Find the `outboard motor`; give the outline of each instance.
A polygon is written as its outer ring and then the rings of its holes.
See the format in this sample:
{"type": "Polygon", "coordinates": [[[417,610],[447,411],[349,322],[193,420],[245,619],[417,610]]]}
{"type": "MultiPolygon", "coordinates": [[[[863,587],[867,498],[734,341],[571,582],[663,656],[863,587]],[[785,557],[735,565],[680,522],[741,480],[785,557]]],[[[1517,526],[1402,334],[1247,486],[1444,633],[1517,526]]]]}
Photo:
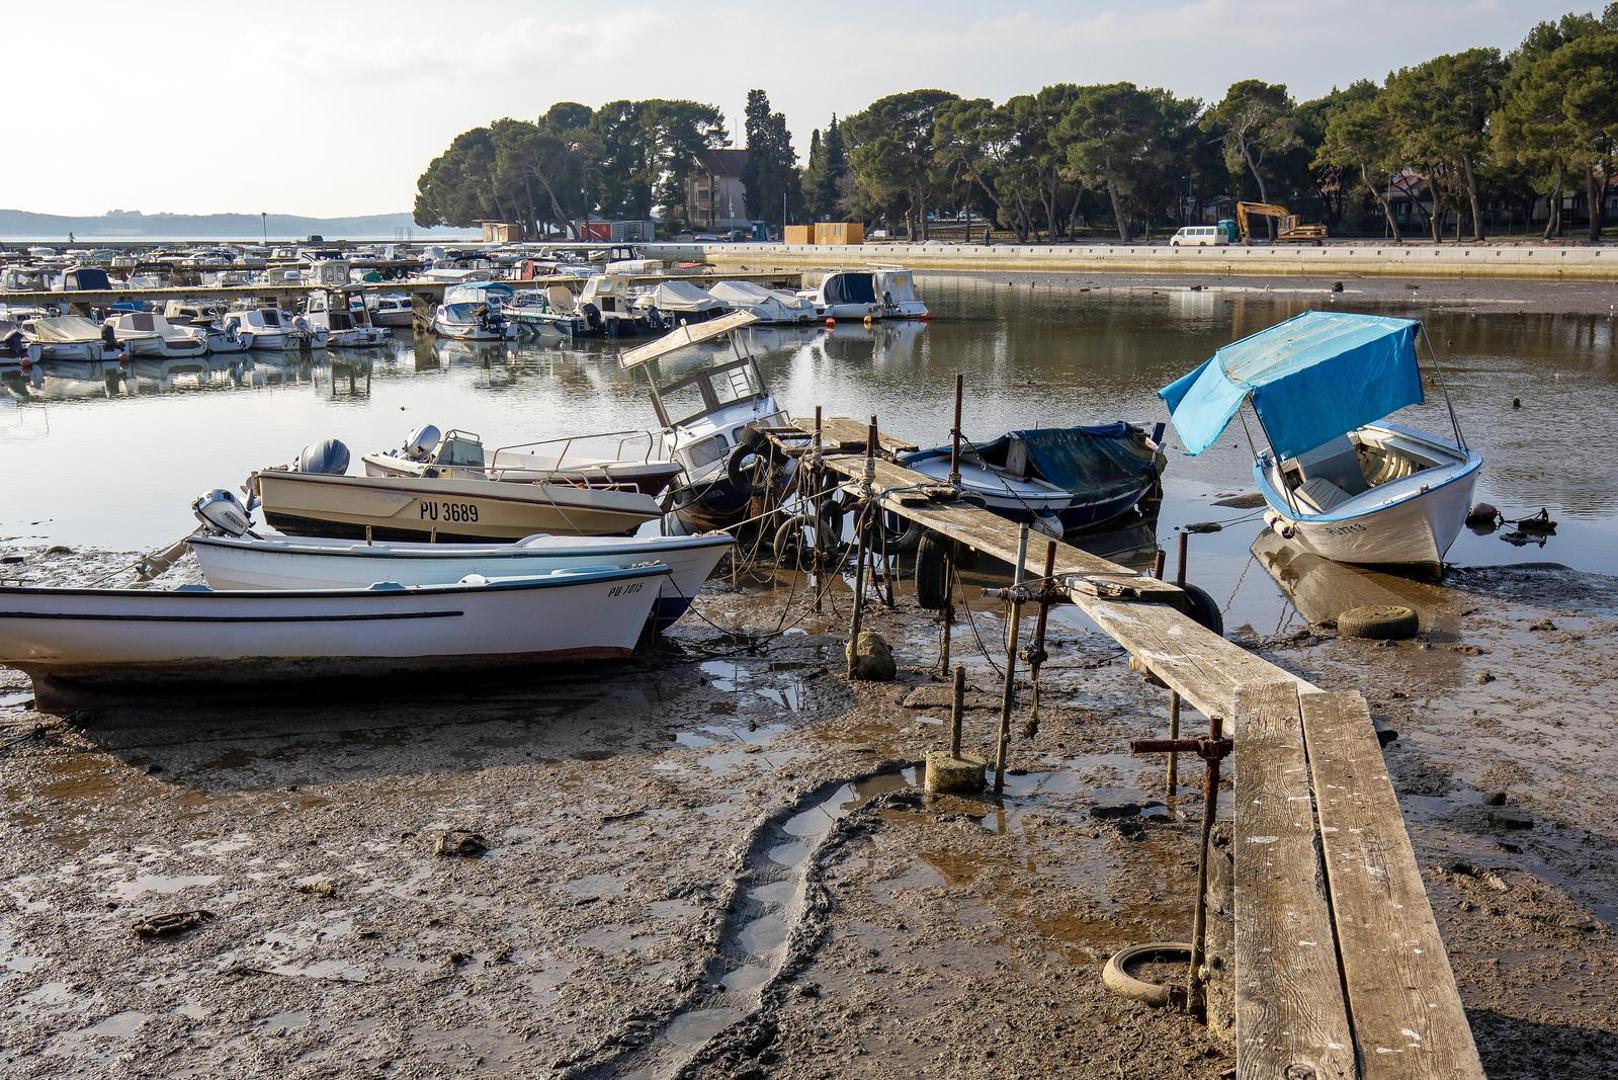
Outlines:
{"type": "Polygon", "coordinates": [[[216,535],[238,537],[245,535],[251,530],[250,513],[233,492],[226,489],[215,489],[196,498],[192,504],[194,514],[204,527],[216,535]]]}
{"type": "Polygon", "coordinates": [[[428,424],[417,428],[408,435],[404,444],[404,455],[409,461],[425,461],[429,459],[442,440],[442,434],[436,426],[428,424]]]}
{"type": "Polygon", "coordinates": [[[119,348],[119,343],[114,328],[109,324],[103,323],[100,335],[104,349],[109,352],[116,352],[119,348]]]}
{"type": "Polygon", "coordinates": [[[584,318],[587,328],[592,332],[600,332],[603,326],[603,317],[599,308],[594,303],[585,303],[580,310],[584,318]]]}
{"type": "Polygon", "coordinates": [[[320,442],[306,446],[293,463],[291,471],[303,473],[338,475],[346,473],[350,463],[350,450],[338,439],[327,439],[320,442]]]}

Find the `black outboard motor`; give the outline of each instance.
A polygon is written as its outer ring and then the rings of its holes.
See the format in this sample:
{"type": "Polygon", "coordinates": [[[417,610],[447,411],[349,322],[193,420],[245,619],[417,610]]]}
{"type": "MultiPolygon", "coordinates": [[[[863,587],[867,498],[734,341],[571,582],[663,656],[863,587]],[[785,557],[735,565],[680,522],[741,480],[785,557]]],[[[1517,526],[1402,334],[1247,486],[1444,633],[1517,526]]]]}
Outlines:
{"type": "Polygon", "coordinates": [[[346,473],[350,463],[350,450],[338,439],[327,439],[305,447],[292,464],[292,471],[304,473],[339,475],[346,473]]]}
{"type": "Polygon", "coordinates": [[[102,324],[100,336],[102,343],[106,350],[111,351],[118,351],[119,345],[115,332],[111,324],[102,324]]]}
{"type": "Polygon", "coordinates": [[[594,303],[585,303],[580,310],[584,317],[587,328],[594,333],[599,333],[603,328],[603,318],[600,310],[594,303]]]}

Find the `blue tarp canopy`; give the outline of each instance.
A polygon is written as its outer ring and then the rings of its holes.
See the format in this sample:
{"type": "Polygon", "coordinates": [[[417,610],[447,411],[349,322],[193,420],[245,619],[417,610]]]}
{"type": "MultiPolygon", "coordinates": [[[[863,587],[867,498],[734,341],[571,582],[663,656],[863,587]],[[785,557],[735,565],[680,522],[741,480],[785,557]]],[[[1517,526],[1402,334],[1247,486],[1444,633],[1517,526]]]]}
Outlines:
{"type": "Polygon", "coordinates": [[[1158,392],[1170,409],[1172,421],[1190,454],[1196,455],[1214,444],[1249,394],[1277,455],[1284,460],[1424,399],[1414,344],[1419,323],[1412,320],[1348,313],[1311,311],[1221,348],[1208,361],[1158,392]]]}

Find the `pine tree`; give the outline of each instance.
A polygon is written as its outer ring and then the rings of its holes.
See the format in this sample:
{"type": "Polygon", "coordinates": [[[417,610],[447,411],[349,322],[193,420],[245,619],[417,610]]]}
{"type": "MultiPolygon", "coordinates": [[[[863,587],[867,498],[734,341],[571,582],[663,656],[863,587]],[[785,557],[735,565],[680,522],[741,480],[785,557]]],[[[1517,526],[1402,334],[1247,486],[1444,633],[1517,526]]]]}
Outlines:
{"type": "Polygon", "coordinates": [[[811,175],[807,178],[809,189],[807,195],[811,213],[817,220],[829,220],[839,217],[841,183],[849,168],[846,150],[837,118],[834,114],[819,144],[820,160],[819,169],[814,168],[813,154],[811,158],[811,175]]]}

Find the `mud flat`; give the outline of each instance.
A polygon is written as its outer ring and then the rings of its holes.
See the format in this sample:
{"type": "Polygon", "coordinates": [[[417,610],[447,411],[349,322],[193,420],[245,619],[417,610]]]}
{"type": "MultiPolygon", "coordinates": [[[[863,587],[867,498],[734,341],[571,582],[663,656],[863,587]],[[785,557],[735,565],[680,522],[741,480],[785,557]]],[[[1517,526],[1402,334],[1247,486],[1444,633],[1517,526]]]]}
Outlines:
{"type": "MultiPolygon", "coordinates": [[[[910,765],[946,741],[946,685],[931,678],[937,628],[902,598],[897,612],[869,604],[864,620],[894,643],[899,681],[851,686],[841,677],[846,596],[778,633],[788,588],[715,586],[666,647],[632,666],[497,686],[456,685],[402,699],[364,693],[293,710],[239,700],[63,719],[31,712],[25,679],[0,670],[0,769],[9,842],[0,858],[0,1069],[6,1076],[915,1076],[1221,1077],[1233,1065],[1229,1048],[1192,1019],[1108,996],[1098,978],[1104,958],[1127,943],[1184,937],[1190,913],[1198,800],[1163,797],[1159,760],[1130,758],[1127,739],[1163,729],[1162,693],[1129,675],[1113,642],[1074,618],[1058,618],[1038,735],[1015,738],[1005,801],[920,798],[910,765]],[[132,927],[157,914],[198,911],[194,928],[144,939],[132,927]],[[482,838],[482,856],[452,856],[458,829],[482,838]]],[[[1277,640],[1238,627],[1236,637],[1321,686],[1359,688],[1398,738],[1386,752],[1477,1039],[1490,1075],[1612,1076],[1618,1069],[1617,861],[1610,807],[1618,793],[1609,717],[1618,696],[1618,582],[1544,566],[1458,572],[1444,588],[1408,586],[1427,627],[1418,640],[1387,647],[1339,638],[1324,625],[1277,640]]],[[[978,646],[1003,632],[995,612],[981,610],[956,633],[956,658],[969,666],[967,748],[988,748],[998,681],[978,646]]],[[[56,555],[56,575],[91,574],[120,557],[56,555]]]]}

